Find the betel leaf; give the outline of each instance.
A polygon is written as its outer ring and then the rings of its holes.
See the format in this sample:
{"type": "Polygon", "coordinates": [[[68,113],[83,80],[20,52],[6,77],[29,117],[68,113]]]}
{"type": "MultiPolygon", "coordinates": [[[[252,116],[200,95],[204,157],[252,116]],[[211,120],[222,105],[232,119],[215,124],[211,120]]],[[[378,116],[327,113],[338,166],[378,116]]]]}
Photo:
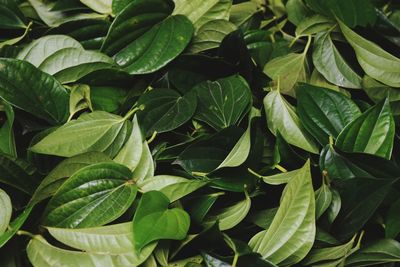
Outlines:
{"type": "Polygon", "coordinates": [[[191,42],[191,43],[188,49],[189,53],[197,53],[211,49],[219,47],[220,44],[226,35],[235,30],[236,30],[236,26],[230,22],[226,20],[219,19],[217,20],[213,20],[208,22],[201,26],[191,42]]]}
{"type": "Polygon", "coordinates": [[[25,222],[30,214],[34,206],[30,205],[29,205],[9,224],[7,229],[4,233],[0,234],[0,248],[4,246],[16,233],[22,226],[25,222]]]}
{"type": "Polygon", "coordinates": [[[183,95],[172,89],[153,89],[140,97],[137,103],[141,109],[137,114],[139,122],[145,136],[151,136],[155,131],[160,133],[163,132],[167,132],[177,128],[186,122],[192,117],[196,110],[197,100],[195,92],[191,91],[183,95]]]}
{"type": "Polygon", "coordinates": [[[386,216],[385,225],[385,237],[390,238],[396,238],[400,232],[400,199],[399,199],[394,202],[391,205],[386,216]]]}
{"type": "Polygon", "coordinates": [[[207,226],[213,225],[214,223],[218,222],[219,228],[222,231],[230,229],[234,227],[242,221],[247,215],[250,209],[251,205],[251,200],[246,191],[245,193],[245,199],[236,203],[233,205],[217,211],[209,215],[205,218],[203,223],[207,226]]]}
{"type": "Polygon", "coordinates": [[[302,0],[288,0],[286,4],[285,5],[286,10],[288,14],[288,20],[293,23],[293,24],[298,26],[300,24],[305,20],[311,15],[312,15],[312,12],[306,5],[302,0]]]}
{"type": "Polygon", "coordinates": [[[315,197],[316,219],[319,219],[324,212],[328,209],[332,201],[332,193],[330,188],[324,181],[321,186],[318,190],[315,191],[315,197]]]}
{"type": "Polygon", "coordinates": [[[0,3],[1,3],[0,8],[0,28],[3,29],[17,29],[26,28],[26,19],[19,9],[17,3],[13,1],[9,0],[2,0],[0,3]]]}
{"type": "Polygon", "coordinates": [[[93,10],[99,13],[106,14],[110,14],[111,12],[111,6],[113,1],[111,0],[80,0],[80,2],[81,2],[93,10]]]}
{"type": "Polygon", "coordinates": [[[98,163],[81,169],[69,178],[57,191],[46,208],[43,224],[49,226],[71,228],[79,228],[100,226],[110,222],[122,215],[129,207],[135,198],[137,190],[137,186],[130,180],[131,172],[127,167],[119,164],[118,163],[98,163]]]}
{"type": "Polygon", "coordinates": [[[214,81],[206,81],[199,84],[192,89],[196,91],[198,98],[198,107],[194,118],[205,122],[215,129],[220,130],[232,125],[236,125],[247,111],[251,102],[251,92],[247,83],[241,76],[236,75],[214,81]]]}
{"type": "Polygon", "coordinates": [[[101,111],[94,111],[96,112],[81,115],[78,119],[70,121],[48,135],[36,144],[30,148],[32,152],[43,154],[56,155],[65,157],[69,157],[88,152],[103,152],[111,156],[116,155],[125,142],[126,138],[130,132],[130,122],[119,116],[101,111]]]}
{"type": "Polygon", "coordinates": [[[4,124],[0,126],[0,152],[11,156],[16,157],[17,155],[16,147],[13,128],[15,116],[12,106],[5,101],[1,99],[0,100],[0,112],[4,112],[6,117],[4,124]]]}
{"type": "Polygon", "coordinates": [[[364,38],[353,31],[345,25],[339,21],[340,28],[346,39],[355,51],[358,61],[365,72],[367,74],[371,77],[383,83],[393,87],[400,87],[400,59],[387,52],[372,42],[364,38]]]}
{"type": "Polygon", "coordinates": [[[118,15],[110,26],[108,33],[101,47],[101,51],[109,55],[114,55],[119,51],[141,36],[154,25],[160,22],[172,13],[174,6],[171,0],[163,1],[165,0],[138,0],[122,3],[124,1],[117,1],[113,0],[113,4],[118,5],[119,10],[118,15]]]}
{"type": "Polygon", "coordinates": [[[9,223],[11,219],[12,211],[12,205],[11,200],[9,196],[5,191],[0,188],[0,236],[7,230],[9,223]]]}
{"type": "MultiPolygon", "coordinates": [[[[314,15],[306,18],[299,23],[297,27],[295,32],[296,36],[302,36],[314,34],[320,35],[318,33],[332,29],[335,25],[334,21],[324,16],[322,16],[318,14],[314,15]]],[[[316,41],[314,41],[314,45],[317,45],[316,41]]]]}
{"type": "Polygon", "coordinates": [[[263,100],[265,112],[266,114],[268,127],[273,134],[276,135],[280,133],[285,140],[288,143],[301,148],[312,153],[317,154],[319,150],[317,145],[310,135],[306,131],[302,125],[294,107],[281,95],[279,91],[274,90],[274,91],[269,92],[267,96],[263,100]]]}
{"type": "Polygon", "coordinates": [[[80,43],[74,39],[66,35],[49,35],[40,38],[32,42],[25,47],[18,53],[17,58],[18,59],[27,61],[37,67],[48,57],[60,50],[66,48],[76,48],[83,49],[80,43]]]}
{"type": "Polygon", "coordinates": [[[69,105],[69,110],[70,114],[69,118],[72,118],[76,113],[86,109],[93,111],[93,109],[90,96],[90,88],[88,85],[80,84],[75,84],[71,89],[69,105]]]}
{"type": "Polygon", "coordinates": [[[93,254],[107,254],[112,258],[120,258],[121,264],[134,265],[139,265],[152,253],[157,243],[155,242],[145,247],[140,253],[136,251],[133,242],[133,233],[132,222],[123,223],[97,227],[77,229],[58,228],[48,227],[46,228],[52,236],[59,241],[71,247],[93,254]]]}
{"type": "Polygon", "coordinates": [[[346,125],[348,124],[358,117],[361,113],[357,105],[348,97],[338,92],[328,89],[307,84],[301,84],[296,87],[296,93],[298,102],[297,111],[301,121],[304,126],[316,139],[320,144],[324,145],[328,143],[330,136],[336,138],[346,125]]]}
{"type": "Polygon", "coordinates": [[[145,180],[150,178],[154,176],[155,166],[151,152],[149,147],[147,141],[142,142],[142,154],[139,162],[137,166],[134,170],[132,176],[134,181],[137,182],[145,180]]]}
{"type": "Polygon", "coordinates": [[[166,65],[181,53],[189,43],[193,34],[193,25],[185,16],[179,15],[168,17],[168,18],[153,27],[137,39],[118,52],[114,57],[116,63],[124,70],[130,74],[143,74],[155,72],[166,65]]]}
{"type": "Polygon", "coordinates": [[[288,182],[285,188],[280,206],[269,228],[256,234],[249,242],[250,247],[256,252],[261,254],[263,258],[280,265],[292,265],[297,263],[305,257],[311,249],[315,236],[315,203],[310,170],[310,164],[308,160],[300,172],[288,182]]]}
{"type": "Polygon", "coordinates": [[[134,245],[137,251],[141,251],[145,246],[154,241],[162,239],[167,239],[180,240],[186,237],[190,224],[190,219],[188,214],[183,210],[178,208],[168,209],[168,205],[170,204],[170,200],[162,193],[157,191],[150,191],[144,194],[143,194],[140,201],[133,220],[133,231],[134,245]]]}
{"type": "Polygon", "coordinates": [[[233,1],[227,0],[174,0],[175,4],[175,8],[173,14],[181,14],[187,16],[192,22],[197,30],[206,23],[212,21],[219,19],[227,20],[229,17],[229,12],[233,1]]]}
{"type": "Polygon", "coordinates": [[[44,178],[36,189],[31,199],[31,203],[36,203],[41,201],[55,194],[56,192],[63,183],[76,172],[81,169],[92,164],[104,162],[111,162],[110,158],[104,154],[99,152],[89,152],[87,153],[81,154],[64,160],[60,163],[44,178]]]}
{"type": "Polygon", "coordinates": [[[389,100],[387,99],[381,101],[374,106],[370,108],[346,126],[340,133],[336,141],[336,145],[341,149],[348,152],[363,152],[379,156],[388,159],[390,159],[392,153],[395,130],[394,120],[390,108],[389,100]]]}
{"type": "Polygon", "coordinates": [[[348,64],[339,52],[333,42],[330,36],[330,31],[326,32],[318,33],[314,42],[314,48],[312,57],[314,65],[319,72],[330,82],[336,85],[348,88],[361,88],[361,78],[348,64]]]}
{"type": "Polygon", "coordinates": [[[47,57],[39,66],[39,70],[40,69],[45,72],[54,76],[58,80],[62,83],[67,83],[74,82],[83,77],[91,72],[111,66],[114,62],[111,58],[101,53],[94,51],[88,51],[78,48],[71,47],[61,49],[47,57]]]}
{"type": "Polygon", "coordinates": [[[376,266],[381,264],[390,263],[400,262],[400,244],[398,241],[391,239],[383,239],[377,241],[362,248],[351,255],[346,259],[346,266],[354,267],[359,266],[376,266]]]}
{"type": "Polygon", "coordinates": [[[39,70],[29,63],[21,60],[0,58],[0,97],[11,104],[53,124],[58,124],[65,121],[68,116],[68,102],[69,98],[67,92],[58,81],[51,76],[39,70]]]}

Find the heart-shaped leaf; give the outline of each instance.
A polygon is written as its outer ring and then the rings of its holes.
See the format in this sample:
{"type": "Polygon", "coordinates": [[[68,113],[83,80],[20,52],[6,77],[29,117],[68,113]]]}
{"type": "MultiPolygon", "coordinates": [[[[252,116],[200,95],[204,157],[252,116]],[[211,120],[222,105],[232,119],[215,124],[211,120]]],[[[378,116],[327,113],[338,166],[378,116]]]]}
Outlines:
{"type": "Polygon", "coordinates": [[[0,236],[7,230],[9,223],[11,219],[12,211],[12,205],[11,200],[7,193],[3,190],[0,187],[0,236]]]}

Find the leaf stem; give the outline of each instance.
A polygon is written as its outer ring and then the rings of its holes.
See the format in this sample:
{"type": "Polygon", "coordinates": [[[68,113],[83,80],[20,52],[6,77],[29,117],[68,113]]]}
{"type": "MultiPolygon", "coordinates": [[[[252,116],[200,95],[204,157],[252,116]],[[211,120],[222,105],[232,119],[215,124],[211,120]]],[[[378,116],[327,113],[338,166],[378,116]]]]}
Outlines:
{"type": "Polygon", "coordinates": [[[238,253],[235,253],[232,264],[232,267],[236,267],[239,256],[238,253]]]}
{"type": "Polygon", "coordinates": [[[18,230],[16,234],[20,236],[24,235],[26,236],[30,236],[28,237],[34,238],[35,236],[35,235],[27,231],[23,230],[18,230]]]}
{"type": "Polygon", "coordinates": [[[154,131],[152,135],[149,139],[148,141],[147,139],[147,143],[150,144],[153,140],[154,142],[154,140],[156,137],[158,133],[157,131],[154,131]]]}
{"type": "Polygon", "coordinates": [[[135,107],[129,111],[127,113],[123,118],[124,121],[127,120],[135,113],[139,110],[143,110],[144,108],[144,106],[142,105],[138,107],[135,107]]]}
{"type": "Polygon", "coordinates": [[[287,169],[286,169],[280,165],[278,164],[274,166],[276,167],[275,168],[279,170],[284,173],[288,172],[287,169]]]}
{"type": "Polygon", "coordinates": [[[312,35],[308,35],[308,39],[304,50],[303,53],[305,55],[306,55],[311,44],[312,37],[310,36],[312,35]]]}

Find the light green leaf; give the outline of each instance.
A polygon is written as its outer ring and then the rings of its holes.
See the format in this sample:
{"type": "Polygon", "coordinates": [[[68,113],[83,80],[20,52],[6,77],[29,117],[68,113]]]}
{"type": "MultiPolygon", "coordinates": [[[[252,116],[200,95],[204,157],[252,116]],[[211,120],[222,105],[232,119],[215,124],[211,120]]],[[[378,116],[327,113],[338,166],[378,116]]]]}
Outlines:
{"type": "Polygon", "coordinates": [[[259,176],[259,178],[263,179],[264,182],[271,185],[277,185],[284,184],[289,182],[291,178],[296,177],[299,173],[303,171],[302,169],[298,169],[292,171],[279,173],[277,174],[266,176],[259,176]]]}
{"type": "Polygon", "coordinates": [[[72,87],[71,90],[69,104],[70,118],[71,118],[78,112],[87,109],[91,109],[89,110],[93,111],[93,109],[90,96],[90,87],[87,85],[81,84],[77,84],[72,87]]]}
{"type": "Polygon", "coordinates": [[[64,182],[76,172],[81,169],[92,164],[104,162],[111,162],[110,158],[104,154],[99,152],[89,152],[87,153],[81,154],[64,160],[60,163],[45,177],[37,188],[31,199],[31,203],[36,203],[41,201],[55,194],[55,193],[64,182]]]}
{"type": "Polygon", "coordinates": [[[49,56],[39,65],[39,69],[52,75],[62,83],[67,83],[74,82],[91,72],[111,66],[114,63],[112,59],[105,55],[99,52],[93,51],[88,51],[78,48],[71,47],[69,48],[64,48],[57,51],[49,56]]]}
{"type": "Polygon", "coordinates": [[[366,111],[360,116],[347,125],[340,133],[336,141],[337,146],[344,151],[351,152],[359,152],[368,153],[388,159],[390,159],[392,153],[395,131],[395,123],[390,109],[389,100],[387,99],[381,101],[366,111]]]}
{"type": "Polygon", "coordinates": [[[15,143],[13,127],[15,115],[14,116],[14,111],[11,105],[1,99],[0,100],[0,112],[4,112],[6,116],[6,120],[0,128],[0,152],[2,152],[13,157],[17,157],[17,153],[15,143]]]}
{"type": "Polygon", "coordinates": [[[142,154],[139,162],[137,166],[133,172],[132,177],[135,182],[138,182],[152,178],[154,175],[154,163],[152,155],[148,145],[147,141],[144,141],[142,145],[142,154]]]}
{"type": "Polygon", "coordinates": [[[255,14],[263,12],[262,11],[262,7],[259,5],[254,1],[245,1],[247,2],[243,2],[232,5],[229,16],[229,21],[230,21],[238,27],[240,27],[244,25],[248,22],[252,20],[251,19],[255,14]]]}
{"type": "Polygon", "coordinates": [[[366,74],[375,79],[390,86],[395,87],[400,87],[400,59],[387,52],[375,44],[362,37],[353,31],[344,24],[339,21],[339,24],[343,34],[355,51],[358,61],[366,74]]]}
{"type": "Polygon", "coordinates": [[[230,229],[234,227],[240,223],[247,215],[250,209],[251,205],[251,200],[247,193],[245,193],[246,195],[245,199],[241,201],[236,203],[233,205],[218,211],[212,214],[205,218],[204,223],[207,226],[212,226],[217,220],[219,224],[219,229],[222,231],[230,229]]]}
{"type": "Polygon", "coordinates": [[[335,26],[335,22],[331,19],[321,15],[317,14],[312,16],[311,16],[304,19],[300,21],[295,31],[296,36],[301,36],[310,35],[322,32],[330,29],[334,27],[335,26]]]}
{"type": "Polygon", "coordinates": [[[93,10],[99,13],[104,14],[111,14],[111,6],[113,1],[111,0],[80,0],[80,2],[81,2],[93,10]]]}
{"type": "Polygon", "coordinates": [[[27,61],[37,67],[48,57],[60,50],[66,48],[74,48],[83,49],[82,45],[74,39],[66,35],[47,35],[36,40],[32,42],[25,47],[18,53],[17,58],[23,60],[27,61]]]}
{"type": "Polygon", "coordinates": [[[143,194],[133,219],[133,235],[135,248],[140,251],[148,244],[156,240],[165,239],[181,240],[186,237],[190,224],[190,216],[183,210],[178,208],[168,209],[170,202],[168,198],[163,193],[156,191],[150,191],[144,194],[143,194]]]}
{"type": "Polygon", "coordinates": [[[76,120],[72,120],[49,134],[36,144],[30,148],[33,152],[37,153],[62,156],[63,157],[70,157],[87,152],[103,152],[108,155],[113,156],[120,150],[124,143],[128,134],[130,134],[130,122],[119,116],[100,111],[82,115],[76,120]]]}
{"type": "Polygon", "coordinates": [[[331,204],[332,200],[332,193],[328,185],[326,185],[324,181],[321,186],[318,190],[315,191],[316,214],[316,219],[320,219],[318,218],[328,209],[331,204]]]}
{"type": "Polygon", "coordinates": [[[51,76],[39,70],[29,63],[21,60],[1,58],[0,61],[0,97],[14,106],[24,110],[32,114],[37,117],[44,119],[51,123],[55,124],[60,123],[66,120],[68,116],[68,101],[69,97],[67,92],[63,86],[55,79],[51,76]]]}
{"type": "Polygon", "coordinates": [[[336,85],[348,88],[361,88],[361,78],[351,67],[340,54],[335,45],[334,45],[330,36],[330,32],[322,32],[317,34],[314,43],[313,55],[312,56],[314,65],[319,72],[330,82],[336,85]]]}
{"type": "Polygon", "coordinates": [[[0,236],[6,231],[10,222],[12,213],[12,205],[11,200],[7,193],[3,190],[0,187],[0,236]]]}
{"type": "Polygon", "coordinates": [[[314,154],[318,154],[319,152],[318,146],[312,138],[306,131],[303,127],[297,114],[294,107],[288,102],[284,98],[278,91],[271,91],[264,99],[264,106],[267,117],[267,121],[268,127],[272,133],[276,136],[279,132],[285,140],[287,142],[292,145],[299,147],[314,154]]]}
{"type": "Polygon", "coordinates": [[[286,186],[277,212],[269,228],[256,234],[249,242],[249,244],[255,252],[260,253],[263,258],[280,265],[294,265],[303,259],[309,253],[314,241],[316,228],[315,223],[315,203],[310,170],[310,163],[308,160],[298,175],[289,180],[286,186]]]}
{"type": "Polygon", "coordinates": [[[78,229],[58,228],[49,227],[47,228],[49,232],[54,238],[70,247],[93,254],[107,254],[111,257],[120,258],[130,266],[136,266],[142,263],[153,251],[157,244],[156,242],[150,244],[144,248],[140,253],[136,251],[133,242],[133,233],[132,222],[124,223],[104,226],[100,227],[78,229]]]}
{"type": "Polygon", "coordinates": [[[187,16],[191,20],[194,25],[197,30],[203,25],[208,22],[219,19],[227,20],[229,18],[229,14],[232,3],[232,0],[174,0],[175,4],[175,8],[172,14],[181,14],[187,16]]]}
{"type": "Polygon", "coordinates": [[[198,106],[195,118],[205,122],[217,130],[219,130],[238,123],[248,109],[252,101],[250,88],[245,80],[240,76],[229,76],[231,77],[224,78],[214,81],[206,81],[199,84],[192,89],[197,91],[198,99],[198,106]]]}
{"type": "Polygon", "coordinates": [[[157,175],[155,176],[146,180],[138,182],[138,187],[139,187],[141,191],[146,192],[154,190],[156,191],[160,191],[161,189],[166,187],[170,185],[182,183],[189,181],[190,180],[179,176],[165,175],[157,175]]]}
{"type": "Polygon", "coordinates": [[[0,248],[4,246],[16,233],[21,227],[24,223],[30,214],[34,206],[30,205],[25,208],[19,216],[12,221],[9,225],[6,231],[2,234],[0,234],[0,248]]]}
{"type": "Polygon", "coordinates": [[[185,16],[179,15],[168,17],[168,18],[153,27],[148,31],[117,53],[114,57],[116,63],[122,68],[130,74],[143,74],[155,72],[166,65],[181,53],[189,43],[193,34],[193,25],[185,16]]]}
{"type": "Polygon", "coordinates": [[[219,47],[220,44],[225,36],[236,29],[236,26],[230,22],[226,20],[219,19],[217,20],[213,20],[208,22],[201,26],[191,42],[190,46],[188,48],[188,52],[193,53],[197,53],[211,49],[219,47]]]}
{"type": "Polygon", "coordinates": [[[110,222],[116,219],[124,213],[131,205],[136,195],[137,187],[130,179],[131,173],[127,167],[119,164],[118,163],[100,163],[88,166],[79,170],[66,181],[57,191],[46,207],[45,214],[44,225],[48,226],[70,228],[80,228],[100,226],[110,222]]]}

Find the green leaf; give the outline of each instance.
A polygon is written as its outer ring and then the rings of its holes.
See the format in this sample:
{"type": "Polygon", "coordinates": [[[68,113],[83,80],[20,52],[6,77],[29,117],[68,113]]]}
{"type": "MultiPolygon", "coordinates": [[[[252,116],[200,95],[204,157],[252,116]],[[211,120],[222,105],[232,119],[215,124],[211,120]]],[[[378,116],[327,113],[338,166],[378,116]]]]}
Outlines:
{"type": "Polygon", "coordinates": [[[226,35],[237,29],[235,25],[230,22],[222,19],[218,19],[207,22],[200,27],[196,34],[191,42],[190,46],[188,48],[188,52],[193,53],[197,53],[212,49],[219,47],[220,44],[226,35]]]}
{"type": "Polygon", "coordinates": [[[301,171],[302,173],[302,169],[301,168],[292,171],[279,173],[277,174],[265,176],[260,176],[256,175],[260,178],[266,183],[272,185],[278,185],[285,184],[289,182],[291,178],[297,176],[301,171]]]}
{"type": "Polygon", "coordinates": [[[385,222],[385,237],[388,238],[396,238],[400,232],[400,199],[398,199],[398,200],[391,204],[391,205],[388,211],[385,222]]]}
{"type": "Polygon", "coordinates": [[[359,152],[368,153],[388,159],[391,157],[393,147],[395,128],[394,120],[390,109],[389,100],[385,99],[369,109],[346,126],[339,135],[336,141],[336,145],[342,150],[349,152],[359,152]]]}
{"type": "Polygon", "coordinates": [[[308,160],[307,162],[299,173],[289,181],[285,188],[280,206],[269,228],[256,234],[249,242],[250,247],[256,252],[261,254],[263,258],[280,265],[292,265],[297,263],[307,255],[313,245],[315,234],[315,203],[310,170],[310,164],[308,160]]]}
{"type": "Polygon", "coordinates": [[[9,224],[7,229],[4,233],[0,235],[0,248],[4,246],[16,233],[22,226],[27,219],[31,212],[33,208],[32,204],[23,210],[22,213],[9,224]]]}
{"type": "MultiPolygon", "coordinates": [[[[328,30],[334,27],[335,25],[334,21],[324,16],[322,16],[317,14],[312,16],[305,18],[299,22],[295,32],[296,36],[303,36],[315,34],[320,33],[324,31],[328,30]]],[[[329,32],[324,33],[329,36],[329,32]]],[[[314,41],[314,45],[317,45],[316,41],[314,41]]]]}
{"type": "Polygon", "coordinates": [[[133,234],[132,222],[124,223],[90,228],[76,229],[58,228],[48,227],[47,229],[54,238],[70,247],[87,252],[87,253],[94,254],[94,258],[102,254],[108,254],[112,258],[121,258],[121,263],[123,263],[132,266],[140,265],[152,252],[156,246],[155,242],[145,247],[140,253],[134,249],[133,234]]]}
{"type": "Polygon", "coordinates": [[[186,122],[192,117],[196,110],[197,101],[195,92],[191,91],[182,96],[177,91],[170,89],[153,89],[140,97],[137,103],[141,108],[142,110],[137,113],[138,119],[145,136],[151,136],[155,131],[159,133],[174,130],[186,122]]]}
{"type": "Polygon", "coordinates": [[[95,152],[90,152],[82,154],[64,160],[55,167],[42,181],[35,191],[31,199],[31,203],[36,203],[41,201],[51,196],[53,196],[63,183],[76,172],[81,169],[87,166],[98,163],[105,162],[111,162],[111,159],[103,153],[95,152]]]}
{"type": "Polygon", "coordinates": [[[351,99],[340,93],[332,90],[307,84],[301,84],[296,87],[296,93],[298,102],[297,111],[303,125],[316,139],[322,145],[329,143],[329,136],[336,138],[346,125],[348,124],[358,117],[361,113],[358,107],[351,99]]]}
{"type": "Polygon", "coordinates": [[[127,166],[133,172],[139,164],[142,155],[143,149],[143,140],[138,122],[136,115],[133,120],[133,126],[132,131],[129,138],[118,153],[113,160],[118,163],[127,166]]]}
{"type": "Polygon", "coordinates": [[[236,203],[233,205],[217,211],[205,218],[204,223],[205,225],[209,226],[213,224],[218,221],[219,229],[222,231],[230,229],[234,227],[240,223],[247,215],[250,209],[251,205],[251,200],[247,193],[245,193],[246,195],[245,199],[236,203]]]}
{"type": "Polygon", "coordinates": [[[232,3],[232,1],[228,0],[174,0],[175,4],[173,15],[180,14],[187,16],[191,20],[197,30],[206,23],[212,21],[220,19],[225,20],[229,19],[229,14],[232,3]]]}
{"type": "Polygon", "coordinates": [[[191,40],[193,33],[193,26],[189,20],[184,16],[180,15],[175,15],[168,18],[153,27],[137,39],[125,47],[114,56],[115,62],[127,72],[130,74],[143,74],[155,72],[166,65],[181,53],[182,53],[191,40]]]}
{"type": "Polygon", "coordinates": [[[330,36],[330,32],[322,32],[317,34],[314,43],[314,47],[312,56],[314,65],[319,72],[330,82],[336,85],[348,88],[361,88],[361,78],[351,67],[345,60],[341,55],[332,41],[330,36]]]}
{"type": "Polygon", "coordinates": [[[111,163],[98,163],[81,169],[69,178],[57,191],[46,207],[44,225],[49,226],[71,228],[80,228],[100,226],[110,222],[116,219],[124,213],[131,205],[136,195],[137,187],[130,179],[131,173],[129,169],[121,164],[111,163]]]}
{"type": "Polygon", "coordinates": [[[17,3],[11,0],[2,0],[0,3],[1,3],[0,8],[0,28],[3,29],[22,29],[27,27],[26,23],[25,22],[25,18],[18,8],[18,7],[17,3]]]}
{"type": "Polygon", "coordinates": [[[312,15],[312,11],[308,8],[302,0],[288,0],[285,6],[287,12],[288,20],[295,25],[299,26],[300,24],[306,20],[308,20],[308,17],[312,15]]]}
{"type": "Polygon", "coordinates": [[[172,0],[135,0],[127,3],[120,1],[117,3],[119,11],[117,16],[113,22],[103,43],[101,49],[103,52],[109,55],[114,55],[119,51],[127,46],[136,40],[145,33],[149,31],[152,27],[166,18],[172,13],[174,6],[172,0]]]}
{"type": "Polygon", "coordinates": [[[245,80],[240,76],[231,76],[213,81],[206,81],[199,84],[192,89],[196,90],[198,98],[198,105],[195,117],[197,119],[205,122],[215,129],[220,130],[232,125],[236,125],[248,110],[252,100],[250,88],[245,80]]]}
{"type": "Polygon", "coordinates": [[[80,84],[76,84],[78,85],[74,85],[71,89],[69,105],[70,118],[71,118],[78,112],[87,109],[93,111],[93,109],[90,97],[90,88],[88,85],[80,84]]]}
{"type": "MultiPolygon", "coordinates": [[[[323,267],[324,265],[322,264],[327,264],[331,263],[336,260],[344,258],[348,255],[354,244],[355,236],[350,240],[350,241],[342,245],[332,247],[322,248],[318,248],[312,249],[308,255],[307,256],[301,263],[304,265],[309,266],[320,266],[318,265],[314,265],[317,263],[321,263],[323,267]]],[[[337,265],[332,264],[335,266],[337,265]]]]}
{"type": "Polygon", "coordinates": [[[330,205],[326,211],[326,213],[328,220],[329,223],[332,224],[338,215],[341,209],[341,199],[340,195],[338,191],[332,188],[331,187],[332,196],[331,203],[330,205]]]}
{"type": "Polygon", "coordinates": [[[67,48],[74,48],[83,49],[82,45],[74,39],[66,35],[47,35],[36,40],[32,42],[26,46],[18,53],[17,58],[18,59],[27,61],[37,67],[47,58],[56,52],[62,49],[67,48]]]}
{"type": "Polygon", "coordinates": [[[330,207],[332,200],[332,193],[328,185],[326,185],[324,181],[321,186],[318,190],[315,191],[315,199],[316,219],[319,219],[322,214],[330,207]]]}
{"type": "Polygon", "coordinates": [[[274,90],[269,93],[264,99],[263,101],[266,114],[268,127],[272,133],[276,136],[279,132],[285,140],[288,143],[301,148],[312,153],[317,154],[319,150],[317,145],[313,139],[306,131],[303,127],[297,114],[296,113],[295,109],[279,92],[274,90]]]}
{"type": "Polygon", "coordinates": [[[346,266],[352,267],[361,266],[375,266],[386,263],[391,263],[400,262],[400,244],[398,241],[391,239],[382,239],[366,246],[367,247],[362,248],[351,255],[346,259],[346,266]]]}
{"type": "Polygon", "coordinates": [[[278,209],[279,208],[272,208],[270,209],[262,210],[255,213],[250,216],[250,221],[256,225],[262,228],[267,229],[269,228],[275,216],[278,209]]]}
{"type": "Polygon", "coordinates": [[[52,75],[62,83],[67,83],[74,82],[83,77],[91,72],[111,66],[114,63],[112,59],[105,55],[99,52],[93,51],[88,51],[78,48],[72,47],[64,48],[57,51],[49,56],[39,65],[39,69],[47,73],[52,75]]]}
{"type": "Polygon", "coordinates": [[[111,14],[111,6],[113,1],[111,0],[80,0],[80,2],[81,2],[93,10],[99,13],[104,14],[111,14]]]}
{"type": "Polygon", "coordinates": [[[0,126],[0,152],[1,152],[16,158],[17,154],[15,143],[13,127],[15,117],[14,112],[14,111],[11,105],[1,99],[0,100],[0,112],[4,112],[6,116],[6,120],[3,125],[0,126]]]}
{"type": "Polygon", "coordinates": [[[157,191],[150,191],[144,194],[143,194],[133,219],[133,233],[134,243],[136,250],[140,251],[148,244],[154,241],[162,239],[167,239],[180,240],[186,237],[190,224],[190,216],[183,210],[178,208],[168,209],[168,205],[170,204],[170,200],[162,193],[157,191]]]}
{"type": "Polygon", "coordinates": [[[103,152],[110,156],[114,156],[121,148],[125,142],[126,138],[130,133],[129,128],[130,128],[129,121],[119,116],[100,111],[82,115],[76,120],[72,120],[49,134],[36,144],[29,149],[37,153],[66,157],[70,157],[87,152],[103,152]]]}
{"type": "Polygon", "coordinates": [[[296,53],[292,53],[282,56],[277,57],[268,62],[264,67],[264,72],[273,80],[279,83],[279,89],[281,93],[290,95],[294,96],[293,88],[296,82],[305,82],[307,78],[306,58],[306,54],[307,50],[300,54],[296,53]]]}
{"type": "Polygon", "coordinates": [[[29,63],[19,60],[2,58],[0,61],[0,97],[11,104],[53,124],[57,124],[66,120],[68,116],[68,101],[69,97],[67,92],[58,81],[51,76],[39,70],[29,63]]]}
{"type": "Polygon", "coordinates": [[[3,190],[0,187],[0,237],[7,230],[9,223],[11,219],[12,211],[12,205],[11,200],[7,193],[3,190]]]}
{"type": "Polygon", "coordinates": [[[362,37],[353,31],[345,25],[343,23],[339,22],[340,27],[344,36],[355,51],[358,61],[366,74],[375,79],[390,86],[395,87],[400,87],[400,59],[387,52],[375,44],[362,37]]]}
{"type": "Polygon", "coordinates": [[[132,175],[134,182],[138,182],[152,178],[154,175],[154,163],[151,152],[148,145],[147,141],[142,142],[142,154],[140,158],[140,160],[137,166],[134,170],[132,175]]]}

